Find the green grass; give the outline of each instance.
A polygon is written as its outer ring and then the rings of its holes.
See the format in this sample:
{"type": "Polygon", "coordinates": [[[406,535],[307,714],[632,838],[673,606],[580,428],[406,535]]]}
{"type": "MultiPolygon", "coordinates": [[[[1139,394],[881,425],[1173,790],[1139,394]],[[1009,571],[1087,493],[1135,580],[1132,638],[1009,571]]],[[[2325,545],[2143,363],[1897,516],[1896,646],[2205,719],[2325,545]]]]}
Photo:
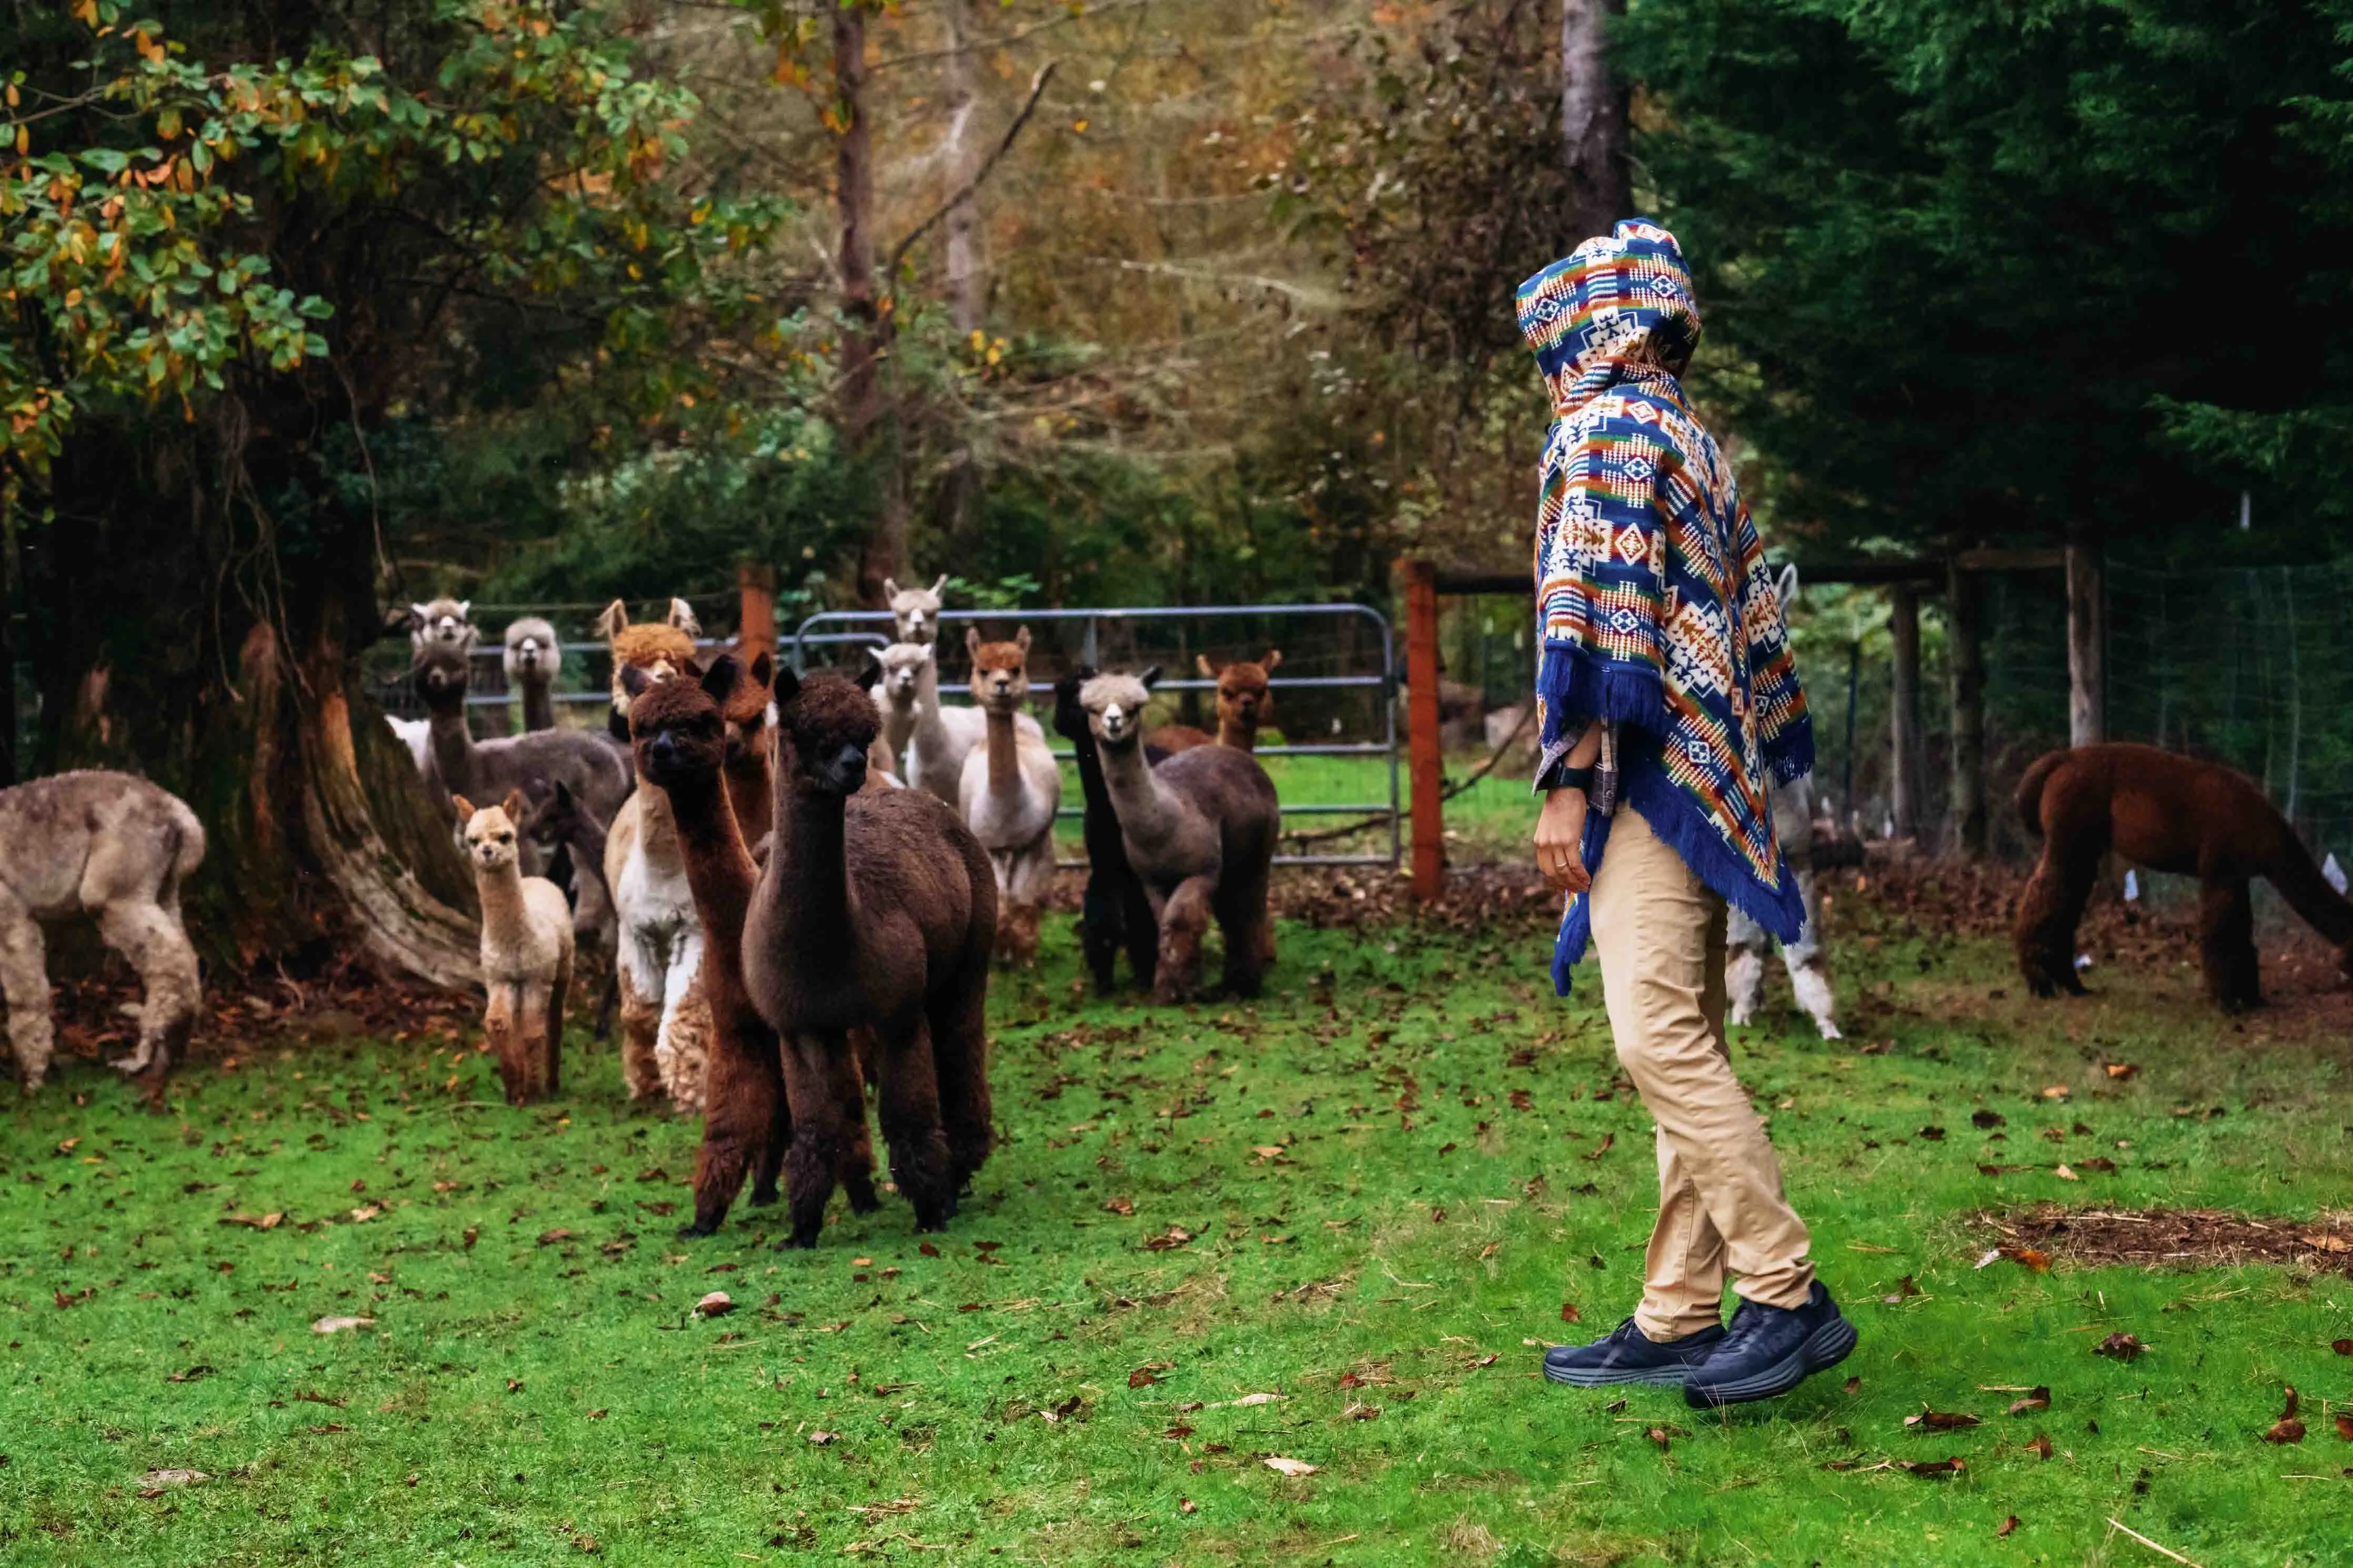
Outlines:
{"type": "Polygon", "coordinates": [[[1284,931],[1274,994],[1161,1013],[1082,998],[1065,919],[1037,976],[1003,980],[992,1003],[1001,1147],[965,1213],[926,1257],[902,1203],[834,1224],[814,1253],[772,1251],[775,1215],[741,1209],[717,1237],[676,1241],[695,1131],[625,1106],[612,1054],[573,1055],[564,1103],[509,1110],[471,1040],[283,1049],[269,1039],[181,1074],[161,1115],[90,1068],[0,1113],[0,1553],[7,1563],[534,1563],[911,1562],[1170,1564],[2161,1563],[2104,1522],[2115,1517],[2205,1566],[2342,1560],[2353,1455],[2328,1418],[2352,1393],[2353,1280],[2283,1270],[1978,1269],[1977,1209],[2036,1200],[2207,1205],[2308,1216],[2353,1191],[2353,1091],[2344,1041],[2300,1042],[2285,1008],[2238,1031],[2202,1010],[2181,971],[2106,972],[2104,997],[2070,1005],[2026,1003],[1984,944],[1923,942],[1842,900],[1851,1032],[1885,1055],[1817,1042],[1785,1008],[1737,1045],[1826,1273],[1863,1336],[1848,1366],[1777,1405],[1703,1418],[1663,1390],[1605,1397],[1545,1385],[1530,1342],[1599,1331],[1631,1306],[1654,1194],[1647,1117],[1616,1079],[1591,971],[1570,1003],[1545,994],[1541,930],[1284,931]],[[2264,1444],[2285,1382],[2301,1388],[2311,1435],[2300,1447],[2264,1444]],[[1984,1416],[1977,1428],[1932,1436],[1902,1425],[1924,1405],[1984,1416]],[[2013,1420],[1989,1384],[2042,1384],[2052,1408],[2013,1420]],[[1878,1463],[1952,1456],[1968,1470],[1933,1481],[1878,1463]],[[2152,1347],[2131,1365],[2091,1353],[2110,1329],[2152,1347]],[[2068,1184],[2048,1167],[2099,1153],[2120,1169],[2068,1184]],[[321,1337],[310,1325],[329,1313],[374,1317],[374,1328],[321,1337]],[[689,1310],[717,1288],[740,1310],[705,1322],[689,1310]],[[142,1496],[166,1467],[213,1478],[142,1496]],[[2000,1142],[1970,1122],[1978,1109],[2006,1117],[2000,1142]],[[1989,1179],[1979,1162],[2041,1166],[1989,1179]],[[1268,1455],[1320,1467],[1286,1479],[1268,1455]]]}

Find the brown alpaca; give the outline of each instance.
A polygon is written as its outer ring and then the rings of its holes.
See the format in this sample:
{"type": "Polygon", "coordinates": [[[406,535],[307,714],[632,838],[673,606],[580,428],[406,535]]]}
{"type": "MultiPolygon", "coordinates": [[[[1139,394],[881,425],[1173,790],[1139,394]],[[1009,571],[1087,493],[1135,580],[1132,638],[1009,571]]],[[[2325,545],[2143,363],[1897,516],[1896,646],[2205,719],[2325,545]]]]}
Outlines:
{"type": "MultiPolygon", "coordinates": [[[[703,1087],[704,1127],[694,1175],[695,1214],[684,1234],[707,1235],[717,1229],[747,1175],[753,1179],[752,1204],[772,1204],[793,1129],[776,1032],[753,1005],[744,985],[743,932],[757,876],[739,814],[731,807],[729,768],[738,743],[729,714],[753,691],[764,709],[774,661],[763,650],[746,672],[731,655],[719,657],[699,680],[671,679],[634,694],[629,720],[640,777],[662,790],[670,804],[706,947],[697,985],[712,1016],[712,1033],[703,1087]]],[[[877,1207],[861,1107],[857,1137],[845,1142],[839,1176],[859,1213],[877,1207]]]]}
{"type": "Polygon", "coordinates": [[[524,812],[524,796],[515,789],[497,806],[477,809],[462,796],[453,798],[470,860],[475,868],[483,919],[480,952],[483,981],[489,995],[483,1026],[511,1104],[522,1105],[560,1090],[561,1038],[565,999],[575,954],[571,910],[561,889],[548,880],[521,875],[518,820],[524,812]]]}
{"type": "Polygon", "coordinates": [[[776,675],[777,729],[774,846],[755,889],[744,944],[745,982],[755,1006],[779,1036],[793,1132],[786,1166],[793,1245],[814,1246],[837,1173],[850,1161],[865,1110],[852,1030],[870,1029],[871,1070],[893,1178],[913,1206],[918,1229],[940,1229],[954,1214],[961,1190],[984,1162],[991,1142],[984,1014],[997,911],[994,874],[981,845],[944,803],[920,790],[862,792],[881,718],[866,691],[843,678],[821,674],[802,681],[786,668],[776,675]]]}
{"type": "Polygon", "coordinates": [[[1197,656],[1197,667],[1203,677],[1217,680],[1218,743],[1248,752],[1254,751],[1259,728],[1273,710],[1270,679],[1283,658],[1278,648],[1268,652],[1260,661],[1234,661],[1219,668],[1205,655],[1197,656]]]}
{"type": "Polygon", "coordinates": [[[1240,996],[1256,996],[1273,949],[1267,904],[1271,859],[1280,830],[1279,806],[1272,784],[1256,759],[1234,748],[1214,744],[1184,751],[1155,765],[1148,763],[1138,721],[1156,670],[1139,677],[1100,674],[1080,689],[1131,867],[1142,880],[1158,922],[1160,944],[1154,985],[1155,1000],[1165,1005],[1188,998],[1198,981],[1201,940],[1213,917],[1224,935],[1226,984],[1240,996]]]}
{"type": "Polygon", "coordinates": [[[2330,887],[2293,829],[2252,781],[2229,768],[2137,744],[2108,743],[2046,753],[2027,770],[2015,797],[2023,822],[2046,840],[2042,855],[2020,903],[2014,932],[2019,966],[2034,994],[2084,992],[2073,964],[2075,929],[2105,855],[2111,851],[2151,871],[2198,877],[2202,881],[2200,958],[2209,994],[2226,1012],[2260,1005],[2259,962],[2253,937],[2250,879],[2264,877],[2306,921],[2339,950],[2339,963],[2353,975],[2353,905],[2330,887]]]}

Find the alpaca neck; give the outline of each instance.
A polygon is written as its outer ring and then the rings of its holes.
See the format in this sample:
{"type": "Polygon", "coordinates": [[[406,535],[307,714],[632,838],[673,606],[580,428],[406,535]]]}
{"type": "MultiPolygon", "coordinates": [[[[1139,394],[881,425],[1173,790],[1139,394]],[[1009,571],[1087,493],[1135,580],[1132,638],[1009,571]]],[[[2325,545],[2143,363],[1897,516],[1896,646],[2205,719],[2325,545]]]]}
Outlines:
{"type": "Polygon", "coordinates": [[[522,879],[519,865],[512,860],[501,868],[477,867],[477,886],[482,914],[484,938],[494,946],[511,947],[522,938],[527,928],[528,916],[522,892],[522,879]]]}
{"type": "Polygon", "coordinates": [[[941,720],[937,667],[934,658],[926,660],[919,667],[916,679],[913,736],[915,742],[928,752],[936,751],[946,742],[945,729],[941,720]]]}
{"type": "Polygon", "coordinates": [[[1071,742],[1084,803],[1091,814],[1113,808],[1098,747],[1092,731],[1083,730],[1071,742]]]}
{"type": "Polygon", "coordinates": [[[1124,831],[1141,839],[1155,837],[1164,828],[1170,815],[1168,797],[1160,787],[1145,755],[1141,740],[1121,746],[1098,749],[1106,789],[1124,831]]]}
{"type": "Polygon", "coordinates": [[[725,795],[734,821],[745,844],[754,843],[772,830],[774,816],[774,793],[771,738],[765,731],[742,761],[729,764],[724,771],[725,795]]]}
{"type": "Polygon", "coordinates": [[[524,728],[527,732],[552,730],[556,726],[550,684],[543,679],[530,679],[522,684],[522,697],[524,728]]]}
{"type": "Polygon", "coordinates": [[[991,795],[1002,797],[1015,795],[1020,789],[1015,715],[991,708],[986,710],[986,736],[988,788],[991,795]]]}
{"type": "Polygon", "coordinates": [[[1220,714],[1218,731],[1218,743],[1247,752],[1254,750],[1257,725],[1254,721],[1246,721],[1239,717],[1220,714]]]}
{"type": "Polygon", "coordinates": [[[852,932],[853,909],[846,865],[846,798],[786,780],[777,789],[776,838],[769,863],[771,874],[776,874],[781,861],[782,888],[791,919],[802,936],[801,955],[807,961],[815,947],[847,948],[852,932]]]}
{"type": "Polygon", "coordinates": [[[431,752],[436,769],[444,789],[461,792],[471,784],[471,771],[476,747],[469,731],[462,700],[453,708],[436,707],[429,712],[428,728],[431,752]]]}
{"type": "Polygon", "coordinates": [[[718,775],[673,783],[667,793],[696,913],[705,931],[705,963],[716,961],[731,973],[740,967],[742,933],[755,872],[731,795],[733,792],[718,775]]]}

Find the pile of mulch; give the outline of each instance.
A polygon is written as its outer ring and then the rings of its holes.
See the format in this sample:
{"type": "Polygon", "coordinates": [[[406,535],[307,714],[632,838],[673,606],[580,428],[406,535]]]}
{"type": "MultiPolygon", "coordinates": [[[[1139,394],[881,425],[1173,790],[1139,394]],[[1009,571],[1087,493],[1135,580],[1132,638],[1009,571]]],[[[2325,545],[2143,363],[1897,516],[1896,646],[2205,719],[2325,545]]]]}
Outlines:
{"type": "MultiPolygon", "coordinates": [[[[315,1045],[343,1040],[428,1038],[442,1044],[479,1035],[481,1006],[479,997],[415,983],[374,980],[353,971],[340,976],[306,980],[260,975],[222,977],[207,971],[200,1015],[184,1060],[212,1060],[268,1046],[315,1045]]],[[[136,977],[122,961],[110,954],[94,972],[58,981],[54,1009],[58,1056],[100,1061],[125,1054],[136,1044],[139,1024],[123,1010],[138,1003],[136,977]]]]}
{"type": "Polygon", "coordinates": [[[2258,1219],[2214,1209],[2070,1210],[2053,1204],[2002,1215],[1980,1214],[1974,1224],[2005,1237],[2005,1245],[2032,1248],[2089,1267],[2116,1266],[2186,1268],[2274,1264],[2353,1276],[2353,1214],[2335,1213],[2309,1222],[2271,1217],[2258,1219]]]}

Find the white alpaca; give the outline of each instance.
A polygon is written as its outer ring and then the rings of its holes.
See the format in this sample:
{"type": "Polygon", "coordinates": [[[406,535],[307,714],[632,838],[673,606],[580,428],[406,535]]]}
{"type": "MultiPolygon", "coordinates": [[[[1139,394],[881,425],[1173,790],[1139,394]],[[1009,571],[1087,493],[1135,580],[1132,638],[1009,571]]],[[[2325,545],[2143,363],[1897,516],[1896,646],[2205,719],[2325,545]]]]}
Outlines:
{"type": "Polygon", "coordinates": [[[974,664],[971,687],[985,724],[985,742],[966,756],[960,781],[959,810],[991,858],[999,894],[998,952],[1014,962],[1029,963],[1037,952],[1041,903],[1051,884],[1055,868],[1053,832],[1060,789],[1060,769],[1034,719],[1029,731],[1018,727],[1029,692],[1025,663],[1031,638],[1025,626],[1011,643],[984,643],[972,628],[965,638],[974,664]]]}
{"type": "Polygon", "coordinates": [[[432,777],[432,748],[431,721],[429,718],[406,719],[387,715],[386,722],[397,737],[409,750],[421,775],[428,778],[432,777]]]}
{"type": "MultiPolygon", "coordinates": [[[[936,646],[932,644],[899,644],[881,651],[883,709],[887,734],[895,716],[903,714],[907,731],[902,779],[908,786],[923,789],[953,805],[960,806],[965,762],[986,739],[987,717],[978,707],[944,707],[940,700],[936,646]]],[[[1018,731],[1043,742],[1044,732],[1035,718],[1024,712],[1014,721],[1018,731]]]]}
{"type": "Polygon", "coordinates": [[[432,650],[469,656],[478,639],[478,630],[470,622],[470,601],[445,597],[409,605],[409,625],[413,658],[432,650]]]}
{"type": "Polygon", "coordinates": [[[575,956],[573,914],[563,891],[549,880],[521,874],[519,823],[526,809],[522,793],[513,789],[500,805],[477,809],[461,795],[452,797],[469,859],[475,869],[482,913],[480,958],[488,997],[483,1026],[511,1104],[522,1105],[559,1091],[563,1016],[575,956]]]}
{"type": "Polygon", "coordinates": [[[192,1029],[201,994],[197,958],[183,926],[179,902],[180,883],[203,861],[206,832],[185,803],[153,784],[118,772],[89,771],[63,773],[0,790],[0,990],[5,993],[11,1045],[26,1092],[41,1087],[53,1054],[53,1031],[41,921],[93,914],[104,942],[126,958],[141,978],[140,1039],[132,1055],[111,1064],[128,1073],[164,1072],[192,1029]]]}
{"type": "Polygon", "coordinates": [[[949,576],[943,573],[928,590],[915,586],[902,591],[892,578],[885,578],[883,587],[894,620],[895,642],[930,645],[936,640],[939,616],[943,606],[942,594],[949,576]]]}
{"type": "MultiPolygon", "coordinates": [[[[1789,784],[1773,785],[1768,792],[1776,836],[1795,873],[1803,906],[1805,919],[1797,942],[1783,945],[1782,955],[1798,1003],[1813,1019],[1824,1040],[1842,1038],[1835,1021],[1835,1000],[1820,943],[1820,900],[1811,859],[1814,831],[1814,808],[1810,776],[1789,784]]],[[[1728,1022],[1741,1026],[1750,1023],[1764,1005],[1767,963],[1773,939],[1755,921],[1735,909],[1729,916],[1727,976],[1728,1022]]],[[[1785,608],[1795,605],[1799,589],[1798,571],[1793,563],[1784,569],[1777,587],[1785,608]]]]}
{"type": "Polygon", "coordinates": [[[504,630],[502,661],[511,689],[520,692],[523,713],[523,727],[526,732],[553,729],[555,724],[552,690],[562,666],[562,647],[553,626],[543,617],[524,616],[511,622],[504,630]]]}

